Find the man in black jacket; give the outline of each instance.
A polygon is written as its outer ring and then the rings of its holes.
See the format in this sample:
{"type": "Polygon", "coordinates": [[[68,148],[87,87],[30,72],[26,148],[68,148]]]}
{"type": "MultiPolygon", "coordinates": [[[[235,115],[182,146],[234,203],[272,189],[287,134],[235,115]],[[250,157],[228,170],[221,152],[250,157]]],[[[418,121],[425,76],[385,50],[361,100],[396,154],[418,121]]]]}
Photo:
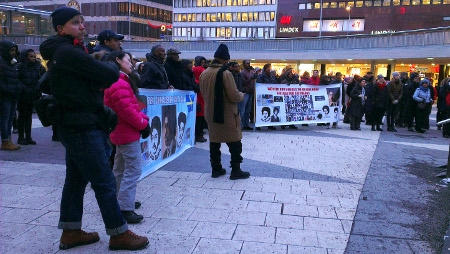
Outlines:
{"type": "Polygon", "coordinates": [[[169,82],[167,74],[164,66],[165,54],[165,49],[160,45],[156,45],[152,47],[151,52],[146,54],[147,62],[144,63],[141,79],[142,82],[141,85],[142,88],[156,89],[172,89],[174,88],[169,82]]]}
{"type": "Polygon", "coordinates": [[[15,151],[20,149],[20,146],[12,143],[11,136],[11,132],[14,115],[16,111],[19,98],[22,91],[22,85],[19,79],[18,71],[13,64],[13,59],[15,59],[18,46],[12,42],[4,40],[0,42],[0,128],[2,144],[0,150],[15,151]]]}
{"type": "Polygon", "coordinates": [[[105,224],[106,232],[110,237],[109,248],[115,250],[122,249],[133,250],[145,248],[149,243],[147,237],[138,236],[129,230],[120,209],[116,196],[116,182],[108,163],[108,159],[111,149],[107,142],[108,134],[104,125],[104,119],[108,119],[104,112],[102,91],[118,80],[119,72],[117,65],[113,63],[107,63],[96,60],[89,55],[82,38],[86,35],[83,16],[77,10],[66,7],[60,7],[51,14],[53,26],[58,35],[49,38],[40,45],[40,51],[44,59],[48,60],[50,76],[51,91],[57,104],[57,110],[53,110],[53,122],[57,125],[62,143],[66,149],[66,177],[61,200],[60,218],[58,228],[63,229],[59,249],[68,249],[76,246],[89,244],[99,241],[98,233],[94,232],[89,233],[82,230],[83,199],[86,187],[89,181],[94,192],[105,224]]]}
{"type": "Polygon", "coordinates": [[[179,90],[183,90],[182,83],[182,68],[181,63],[179,60],[179,54],[181,54],[181,52],[176,49],[172,48],[169,48],[166,53],[167,57],[164,64],[164,67],[166,71],[169,82],[169,84],[173,86],[174,88],[179,90]]]}

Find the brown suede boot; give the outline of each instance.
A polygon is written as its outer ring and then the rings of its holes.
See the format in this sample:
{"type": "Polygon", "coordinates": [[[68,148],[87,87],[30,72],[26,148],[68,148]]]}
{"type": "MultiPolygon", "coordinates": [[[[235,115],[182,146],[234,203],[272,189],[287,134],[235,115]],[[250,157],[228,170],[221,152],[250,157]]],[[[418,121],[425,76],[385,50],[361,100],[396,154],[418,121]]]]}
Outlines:
{"type": "Polygon", "coordinates": [[[62,236],[61,236],[59,248],[60,250],[64,250],[72,248],[78,246],[90,244],[99,241],[99,236],[97,232],[91,232],[89,233],[84,231],[80,229],[76,230],[63,230],[62,236]]]}
{"type": "Polygon", "coordinates": [[[137,235],[130,230],[127,230],[126,232],[122,234],[116,235],[110,237],[109,245],[109,249],[112,250],[139,250],[145,248],[149,243],[148,238],[144,236],[141,236],[137,235]]]}
{"type": "Polygon", "coordinates": [[[0,150],[13,151],[19,150],[21,147],[18,145],[13,144],[10,140],[6,141],[2,141],[1,147],[0,150]]]}

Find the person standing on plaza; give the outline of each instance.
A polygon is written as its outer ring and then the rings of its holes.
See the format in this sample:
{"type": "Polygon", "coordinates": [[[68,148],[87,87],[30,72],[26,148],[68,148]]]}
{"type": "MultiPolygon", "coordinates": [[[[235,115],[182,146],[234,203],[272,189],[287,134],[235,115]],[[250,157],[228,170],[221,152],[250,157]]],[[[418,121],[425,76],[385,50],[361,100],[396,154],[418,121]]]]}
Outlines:
{"type": "Polygon", "coordinates": [[[144,88],[153,89],[175,89],[169,82],[167,74],[164,65],[164,61],[166,56],[164,48],[160,45],[156,45],[152,47],[151,52],[146,54],[147,62],[145,62],[142,72],[141,79],[142,82],[140,87],[144,88]]]}
{"type": "Polygon", "coordinates": [[[18,112],[18,139],[17,143],[20,145],[36,145],[36,143],[31,136],[33,107],[36,100],[40,98],[41,93],[37,84],[39,79],[43,76],[46,70],[39,61],[36,60],[36,54],[33,49],[27,49],[24,54],[24,59],[21,60],[17,67],[19,74],[19,79],[23,85],[23,90],[19,99],[17,108],[18,112]]]}
{"type": "MultiPolygon", "coordinates": [[[[204,100],[201,92],[200,90],[197,94],[196,114],[195,133],[195,142],[205,143],[208,140],[204,138],[204,130],[207,126],[204,116],[204,100]]],[[[199,85],[199,79],[201,74],[206,68],[205,66],[208,64],[206,60],[203,56],[196,56],[194,60],[194,66],[192,69],[194,76],[194,80],[196,85],[199,85]]]]}
{"type": "Polygon", "coordinates": [[[105,224],[106,232],[110,236],[109,248],[113,250],[135,250],[144,248],[149,244],[148,237],[138,236],[128,229],[128,225],[123,216],[116,195],[116,181],[108,163],[108,159],[111,149],[107,141],[108,135],[104,126],[104,111],[102,90],[110,87],[119,77],[119,70],[117,65],[96,60],[89,54],[83,43],[83,39],[86,34],[83,15],[75,9],[66,7],[61,7],[52,12],[51,16],[53,26],[57,34],[44,41],[40,46],[40,52],[45,60],[47,60],[50,73],[51,90],[59,111],[58,115],[52,115],[53,120],[58,126],[59,135],[62,143],[66,149],[66,177],[62,194],[58,228],[63,229],[59,249],[66,249],[99,241],[99,235],[95,232],[86,232],[82,230],[83,201],[86,187],[89,181],[94,192],[105,224]]]}
{"type": "Polygon", "coordinates": [[[4,40],[0,42],[0,128],[2,144],[0,150],[15,151],[20,149],[21,147],[13,143],[11,137],[11,131],[13,127],[13,119],[16,111],[19,98],[22,91],[22,85],[19,79],[19,75],[18,71],[14,66],[16,54],[18,51],[18,46],[10,41],[4,40]]]}
{"type": "Polygon", "coordinates": [[[402,128],[404,128],[405,127],[406,115],[408,100],[407,96],[406,95],[406,91],[408,84],[409,81],[408,72],[401,72],[400,75],[400,81],[402,82],[403,86],[404,95],[399,102],[399,113],[396,120],[396,126],[402,128]]]}
{"type": "Polygon", "coordinates": [[[169,82],[169,84],[173,86],[174,88],[179,90],[183,90],[182,83],[182,68],[179,55],[182,53],[178,50],[174,48],[169,48],[166,52],[167,57],[164,63],[164,67],[166,71],[169,82]]]}
{"type": "Polygon", "coordinates": [[[321,80],[319,76],[319,71],[317,70],[313,70],[313,74],[310,78],[310,84],[313,85],[319,85],[321,80]]]}
{"type": "Polygon", "coordinates": [[[363,79],[361,81],[357,83],[350,93],[350,96],[351,100],[349,106],[347,110],[349,114],[350,118],[350,129],[353,130],[361,130],[360,126],[362,117],[364,114],[365,105],[365,100],[367,100],[367,96],[365,94],[365,89],[366,81],[367,80],[363,79]]]}
{"type": "MultiPolygon", "coordinates": [[[[256,83],[269,84],[276,84],[278,83],[276,77],[272,74],[271,65],[270,63],[266,63],[263,67],[263,72],[257,78],[256,83]]],[[[268,126],[268,129],[275,130],[276,130],[276,127],[274,126],[268,126]]],[[[261,127],[257,127],[256,129],[261,131],[261,127]]]]}
{"type": "Polygon", "coordinates": [[[116,127],[109,136],[111,141],[116,147],[113,170],[117,186],[117,199],[124,218],[128,224],[137,223],[143,220],[143,216],[135,213],[135,207],[140,205],[140,201],[137,206],[135,200],[136,194],[137,182],[142,172],[142,167],[140,141],[141,133],[144,140],[150,135],[149,117],[141,111],[137,97],[139,93],[138,86],[129,76],[133,72],[133,67],[131,61],[131,54],[124,51],[118,50],[109,54],[109,61],[118,65],[120,72],[120,79],[104,91],[104,101],[105,105],[111,108],[118,116],[118,123],[116,127]]]}
{"type": "Polygon", "coordinates": [[[123,40],[125,36],[121,34],[117,34],[113,31],[108,29],[102,31],[98,34],[97,38],[99,42],[93,49],[93,52],[105,51],[108,53],[122,49],[121,44],[121,40],[123,40]]]}
{"type": "Polygon", "coordinates": [[[403,85],[400,80],[400,76],[398,72],[394,72],[392,75],[392,80],[388,83],[387,88],[388,93],[387,116],[387,123],[388,127],[386,131],[397,132],[396,128],[395,127],[395,121],[398,114],[399,107],[399,103],[403,95],[403,85]]]}
{"type": "Polygon", "coordinates": [[[306,71],[302,74],[300,81],[299,82],[300,84],[304,84],[308,85],[312,83],[311,82],[310,73],[306,71]]]}
{"type": "Polygon", "coordinates": [[[414,126],[417,104],[417,102],[413,99],[413,95],[417,88],[419,88],[420,84],[420,78],[419,73],[415,72],[410,73],[410,77],[407,87],[406,85],[406,90],[404,90],[404,96],[406,97],[407,101],[406,116],[405,121],[404,123],[407,128],[408,126],[408,131],[414,132],[414,126]]]}
{"type": "Polygon", "coordinates": [[[252,108],[253,100],[255,89],[255,85],[258,74],[251,65],[250,59],[249,61],[248,59],[243,61],[242,66],[243,64],[243,68],[241,74],[243,78],[243,83],[244,99],[239,110],[242,122],[241,126],[243,130],[253,130],[249,125],[250,119],[250,113],[252,108]]]}
{"type": "Polygon", "coordinates": [[[221,150],[220,152],[221,143],[226,143],[229,149],[231,157],[230,163],[232,170],[230,176],[230,180],[244,179],[250,176],[249,172],[242,171],[240,165],[243,161],[242,152],[242,132],[240,126],[240,119],[237,104],[244,99],[244,94],[238,91],[234,82],[233,76],[227,69],[227,64],[230,58],[228,47],[224,44],[220,44],[214,55],[214,59],[209,68],[204,71],[200,77],[200,88],[205,100],[205,118],[208,124],[210,143],[210,159],[212,170],[211,177],[216,178],[226,174],[226,170],[222,167],[221,160],[221,150]]]}
{"type": "Polygon", "coordinates": [[[432,102],[429,85],[430,85],[430,81],[427,79],[423,79],[420,83],[420,85],[416,90],[413,95],[413,99],[417,102],[417,106],[415,118],[416,120],[415,130],[420,133],[424,133],[426,128],[426,121],[429,116],[427,106],[432,102]]]}
{"type": "Polygon", "coordinates": [[[381,127],[383,118],[386,110],[387,102],[387,84],[382,74],[377,75],[377,79],[376,83],[373,87],[372,98],[373,110],[373,114],[372,131],[384,131],[381,127]]]}

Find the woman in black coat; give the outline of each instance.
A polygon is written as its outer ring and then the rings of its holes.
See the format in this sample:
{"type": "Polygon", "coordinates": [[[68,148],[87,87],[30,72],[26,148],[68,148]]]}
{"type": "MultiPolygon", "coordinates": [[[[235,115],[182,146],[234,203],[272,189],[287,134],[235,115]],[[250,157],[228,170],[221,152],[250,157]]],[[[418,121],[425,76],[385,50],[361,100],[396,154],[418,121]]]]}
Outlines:
{"type": "Polygon", "coordinates": [[[40,62],[36,60],[36,55],[33,49],[29,49],[25,52],[23,61],[20,62],[18,66],[19,78],[23,85],[23,90],[19,99],[17,110],[18,110],[18,139],[17,143],[20,145],[34,145],[37,143],[31,138],[32,116],[32,112],[34,103],[40,96],[39,88],[37,85],[38,81],[46,71],[40,62]]]}
{"type": "Polygon", "coordinates": [[[381,127],[383,117],[386,111],[387,103],[387,84],[383,76],[383,75],[380,74],[376,77],[378,78],[373,88],[372,99],[373,109],[374,107],[373,116],[374,121],[372,124],[372,131],[384,131],[381,127]],[[375,130],[375,126],[376,124],[376,128],[375,130]]]}
{"type": "Polygon", "coordinates": [[[350,124],[351,130],[361,130],[360,126],[361,122],[361,119],[364,114],[365,108],[364,104],[367,99],[367,97],[365,94],[365,90],[366,80],[364,79],[357,83],[356,86],[351,90],[350,95],[351,100],[348,109],[347,109],[350,116],[350,124]]]}

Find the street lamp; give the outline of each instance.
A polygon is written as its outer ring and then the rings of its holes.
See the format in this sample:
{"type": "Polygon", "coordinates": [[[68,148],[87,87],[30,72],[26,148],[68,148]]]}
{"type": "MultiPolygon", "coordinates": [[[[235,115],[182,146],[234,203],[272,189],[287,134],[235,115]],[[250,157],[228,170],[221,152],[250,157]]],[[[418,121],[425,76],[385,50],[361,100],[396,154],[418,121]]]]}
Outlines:
{"type": "Polygon", "coordinates": [[[346,8],[346,10],[348,13],[348,19],[347,30],[347,34],[349,34],[350,28],[351,18],[350,14],[351,16],[351,7],[349,4],[346,8]]]}

